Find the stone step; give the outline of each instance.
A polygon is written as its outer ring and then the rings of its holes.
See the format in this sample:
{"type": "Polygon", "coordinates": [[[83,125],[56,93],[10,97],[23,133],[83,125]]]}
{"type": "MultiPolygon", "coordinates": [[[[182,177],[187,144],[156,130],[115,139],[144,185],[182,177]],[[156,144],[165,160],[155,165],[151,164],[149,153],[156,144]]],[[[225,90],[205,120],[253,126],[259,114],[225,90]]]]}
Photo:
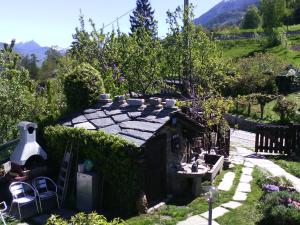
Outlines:
{"type": "MultiPolygon", "coordinates": [[[[215,219],[222,216],[226,213],[230,211],[229,210],[220,206],[215,208],[212,211],[212,219],[215,219]]],[[[201,216],[207,219],[208,219],[209,215],[209,214],[208,210],[207,212],[201,214],[201,216]]]]}
{"type": "Polygon", "coordinates": [[[253,177],[249,175],[243,174],[242,174],[240,178],[240,182],[243,183],[248,183],[249,184],[253,179],[253,177]]]}
{"type": "Polygon", "coordinates": [[[239,183],[237,187],[236,192],[241,192],[250,193],[251,191],[251,185],[248,183],[239,183]]]}
{"type": "Polygon", "coordinates": [[[245,201],[247,198],[247,193],[243,192],[240,192],[236,191],[233,197],[233,200],[236,201],[245,201]]]}
{"type": "Polygon", "coordinates": [[[242,174],[251,176],[253,171],[253,168],[246,167],[242,169],[242,174]]]}
{"type": "MultiPolygon", "coordinates": [[[[193,216],[192,216],[183,221],[178,222],[177,225],[206,225],[208,224],[208,220],[204,218],[197,215],[193,216]]],[[[220,225],[217,222],[213,221],[212,220],[212,225],[220,225]]]]}
{"type": "Polygon", "coordinates": [[[229,209],[233,209],[237,208],[243,204],[240,203],[235,201],[232,201],[225,203],[221,205],[223,207],[229,209]]]}
{"type": "Polygon", "coordinates": [[[231,172],[227,172],[224,176],[221,182],[218,187],[219,190],[228,191],[231,189],[235,176],[235,173],[231,172]]]}

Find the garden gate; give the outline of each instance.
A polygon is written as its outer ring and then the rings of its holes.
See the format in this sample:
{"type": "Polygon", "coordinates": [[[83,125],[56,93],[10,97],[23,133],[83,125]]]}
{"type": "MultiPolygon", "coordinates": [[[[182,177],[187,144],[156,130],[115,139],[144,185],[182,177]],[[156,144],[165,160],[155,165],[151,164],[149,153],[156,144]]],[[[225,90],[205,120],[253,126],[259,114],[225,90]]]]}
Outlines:
{"type": "Polygon", "coordinates": [[[255,151],[257,152],[273,154],[285,154],[289,155],[292,153],[299,153],[300,143],[300,125],[292,124],[288,126],[263,125],[258,125],[256,130],[255,151]]]}

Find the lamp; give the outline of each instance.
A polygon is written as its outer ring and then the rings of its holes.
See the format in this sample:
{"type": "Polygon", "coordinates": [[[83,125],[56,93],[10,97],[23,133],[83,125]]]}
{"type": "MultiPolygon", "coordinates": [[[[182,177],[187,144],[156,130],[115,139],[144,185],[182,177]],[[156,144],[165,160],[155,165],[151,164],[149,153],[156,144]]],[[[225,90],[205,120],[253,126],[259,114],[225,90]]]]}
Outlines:
{"type": "Polygon", "coordinates": [[[208,224],[211,225],[212,225],[212,205],[214,201],[218,198],[219,193],[217,187],[211,186],[205,186],[207,187],[203,187],[203,189],[205,193],[204,192],[204,197],[208,203],[209,205],[209,211],[208,224]]]}

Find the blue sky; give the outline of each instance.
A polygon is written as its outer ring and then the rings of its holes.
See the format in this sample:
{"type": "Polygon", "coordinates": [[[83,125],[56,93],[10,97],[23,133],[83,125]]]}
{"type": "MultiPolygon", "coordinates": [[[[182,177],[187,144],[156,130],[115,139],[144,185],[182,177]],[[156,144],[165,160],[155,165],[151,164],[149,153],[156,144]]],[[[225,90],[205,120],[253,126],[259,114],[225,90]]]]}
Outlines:
{"type": "MultiPolygon", "coordinates": [[[[79,25],[78,21],[79,11],[81,9],[86,19],[92,18],[98,28],[109,23],[130,10],[136,6],[136,0],[111,0],[107,1],[103,0],[21,0],[17,1],[7,0],[0,0],[0,42],[9,41],[14,38],[19,42],[34,40],[43,46],[48,46],[57,45],[61,47],[68,47],[72,41],[72,37],[75,27],[79,25]]],[[[152,7],[155,11],[155,19],[158,20],[159,35],[162,36],[167,32],[167,26],[165,22],[167,9],[173,10],[179,5],[183,5],[184,0],[151,0],[152,7]]],[[[190,0],[196,7],[194,12],[197,17],[204,13],[222,0],[190,0]]],[[[128,32],[130,27],[129,20],[129,14],[118,21],[122,32],[128,32]]],[[[105,31],[109,32],[113,26],[109,26],[105,31]]]]}

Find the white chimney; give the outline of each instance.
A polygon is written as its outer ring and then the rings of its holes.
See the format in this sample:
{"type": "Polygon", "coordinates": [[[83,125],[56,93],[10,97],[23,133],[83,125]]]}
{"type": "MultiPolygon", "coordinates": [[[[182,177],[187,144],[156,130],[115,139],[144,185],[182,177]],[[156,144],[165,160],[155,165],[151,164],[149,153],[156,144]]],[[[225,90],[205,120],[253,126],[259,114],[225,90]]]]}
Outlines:
{"type": "Polygon", "coordinates": [[[32,156],[36,155],[40,156],[45,160],[47,159],[47,155],[46,153],[36,141],[36,134],[37,124],[29,122],[24,121],[19,123],[18,127],[20,130],[20,140],[18,144],[11,155],[10,160],[13,163],[19,165],[24,166],[27,160],[32,156]]]}
{"type": "Polygon", "coordinates": [[[166,100],[165,108],[175,108],[176,106],[176,100],[174,99],[166,99],[165,102],[166,100]]]}
{"type": "Polygon", "coordinates": [[[130,106],[139,106],[137,107],[142,106],[143,106],[145,101],[144,99],[128,99],[127,102],[130,106]]]}

